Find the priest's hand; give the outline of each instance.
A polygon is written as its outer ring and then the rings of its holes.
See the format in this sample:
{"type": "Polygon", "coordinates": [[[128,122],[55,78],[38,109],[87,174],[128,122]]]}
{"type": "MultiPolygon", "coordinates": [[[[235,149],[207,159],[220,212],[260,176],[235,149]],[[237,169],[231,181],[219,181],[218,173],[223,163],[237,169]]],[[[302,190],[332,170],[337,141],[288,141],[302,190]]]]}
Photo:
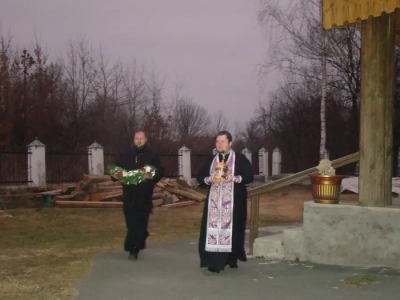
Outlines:
{"type": "Polygon", "coordinates": [[[222,178],[212,176],[211,179],[211,183],[221,183],[222,182],[222,178]]]}
{"type": "Polygon", "coordinates": [[[222,179],[222,181],[220,182],[227,183],[233,182],[233,177],[232,176],[228,176],[226,179],[222,179]]]}

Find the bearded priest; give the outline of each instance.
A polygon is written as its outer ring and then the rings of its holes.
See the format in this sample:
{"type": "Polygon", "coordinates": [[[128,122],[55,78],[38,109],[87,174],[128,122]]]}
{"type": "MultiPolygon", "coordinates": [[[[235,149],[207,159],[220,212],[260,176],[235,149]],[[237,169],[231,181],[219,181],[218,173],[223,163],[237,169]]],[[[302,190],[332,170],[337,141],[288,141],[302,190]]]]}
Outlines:
{"type": "Polygon", "coordinates": [[[205,269],[206,274],[216,274],[223,270],[228,264],[230,268],[238,268],[238,260],[245,262],[247,259],[244,245],[247,214],[247,193],[246,184],[252,183],[254,178],[251,164],[244,154],[240,153],[235,153],[232,148],[232,135],[226,131],[220,131],[216,137],[216,146],[217,154],[208,159],[199,171],[197,179],[200,185],[209,187],[207,198],[204,207],[199,240],[199,245],[200,267],[205,269]]]}

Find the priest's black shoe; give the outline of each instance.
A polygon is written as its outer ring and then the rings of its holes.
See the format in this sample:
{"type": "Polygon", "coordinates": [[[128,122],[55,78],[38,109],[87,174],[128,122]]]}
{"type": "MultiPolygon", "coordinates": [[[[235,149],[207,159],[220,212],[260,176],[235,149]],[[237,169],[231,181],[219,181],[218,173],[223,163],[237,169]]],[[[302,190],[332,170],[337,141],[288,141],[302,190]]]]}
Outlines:
{"type": "Polygon", "coordinates": [[[205,273],[209,275],[213,274],[217,274],[221,272],[220,271],[213,268],[207,268],[205,271],[205,273]]]}
{"type": "Polygon", "coordinates": [[[238,264],[234,264],[236,263],[232,264],[229,264],[229,267],[233,269],[237,269],[238,268],[238,264]]]}
{"type": "Polygon", "coordinates": [[[133,248],[130,252],[129,259],[132,260],[137,260],[138,258],[138,256],[139,250],[135,248],[133,248]]]}

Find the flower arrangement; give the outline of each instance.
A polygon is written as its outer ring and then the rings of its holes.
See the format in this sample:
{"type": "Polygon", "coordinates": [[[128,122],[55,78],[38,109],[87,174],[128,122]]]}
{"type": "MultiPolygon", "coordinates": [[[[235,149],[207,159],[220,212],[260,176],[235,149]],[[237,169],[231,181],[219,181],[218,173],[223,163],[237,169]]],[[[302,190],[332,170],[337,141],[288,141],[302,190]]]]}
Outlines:
{"type": "Polygon", "coordinates": [[[152,179],[155,175],[156,168],[150,165],[146,165],[139,169],[132,171],[128,171],[120,167],[112,165],[107,168],[106,173],[116,179],[121,183],[125,185],[136,185],[149,179],[152,179]]]}
{"type": "Polygon", "coordinates": [[[330,176],[334,176],[336,171],[332,166],[332,164],[330,160],[328,159],[322,159],[319,164],[316,168],[318,169],[320,175],[330,176]]]}

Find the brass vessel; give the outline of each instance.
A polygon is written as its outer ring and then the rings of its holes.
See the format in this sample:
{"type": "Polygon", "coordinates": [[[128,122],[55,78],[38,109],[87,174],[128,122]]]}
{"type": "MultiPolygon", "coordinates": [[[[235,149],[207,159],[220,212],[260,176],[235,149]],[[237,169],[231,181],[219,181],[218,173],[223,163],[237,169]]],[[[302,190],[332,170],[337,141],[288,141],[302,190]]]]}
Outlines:
{"type": "Polygon", "coordinates": [[[309,176],[311,180],[311,187],[312,195],[314,199],[314,202],[318,203],[327,204],[338,204],[339,202],[340,192],[342,179],[346,176],[342,175],[325,175],[313,174],[309,176]]]}

